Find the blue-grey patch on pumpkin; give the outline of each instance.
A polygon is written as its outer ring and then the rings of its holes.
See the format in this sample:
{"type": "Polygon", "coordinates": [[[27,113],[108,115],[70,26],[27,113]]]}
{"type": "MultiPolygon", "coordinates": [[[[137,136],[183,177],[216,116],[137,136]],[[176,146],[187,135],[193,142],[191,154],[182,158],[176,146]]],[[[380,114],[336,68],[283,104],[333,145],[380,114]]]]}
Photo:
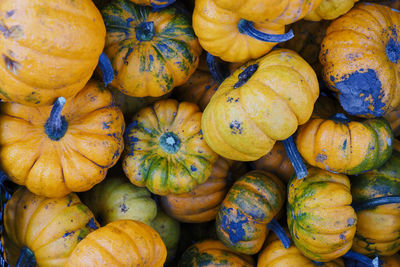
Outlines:
{"type": "Polygon", "coordinates": [[[231,208],[222,207],[222,211],[223,215],[221,221],[221,228],[228,233],[230,241],[235,244],[243,240],[246,234],[244,229],[243,228],[244,225],[248,223],[248,218],[238,210],[236,210],[236,214],[233,214],[234,210],[235,209],[231,208]]]}
{"type": "Polygon", "coordinates": [[[243,129],[242,124],[242,123],[236,120],[235,120],[233,121],[232,121],[229,125],[232,134],[242,134],[243,129]]]}
{"type": "Polygon", "coordinates": [[[390,33],[391,31],[391,36],[385,48],[386,54],[390,61],[394,63],[397,63],[400,58],[400,45],[398,41],[398,35],[395,27],[389,27],[390,33]]]}
{"type": "Polygon", "coordinates": [[[72,232],[66,232],[63,236],[63,238],[65,238],[74,234],[74,231],[70,231],[72,232]]]}
{"type": "Polygon", "coordinates": [[[85,226],[94,230],[98,229],[98,226],[97,226],[95,221],[94,218],[91,218],[85,226]]]}

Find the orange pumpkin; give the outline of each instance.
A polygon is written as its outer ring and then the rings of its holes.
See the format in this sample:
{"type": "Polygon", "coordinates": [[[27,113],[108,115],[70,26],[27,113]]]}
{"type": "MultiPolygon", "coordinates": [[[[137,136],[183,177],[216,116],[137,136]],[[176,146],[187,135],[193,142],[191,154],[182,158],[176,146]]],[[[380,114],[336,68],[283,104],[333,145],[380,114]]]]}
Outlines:
{"type": "Polygon", "coordinates": [[[98,63],[100,55],[104,47],[106,34],[103,19],[92,1],[88,0],[74,1],[37,1],[15,0],[2,0],[0,4],[0,52],[2,56],[0,63],[0,96],[1,100],[16,102],[26,105],[35,106],[52,105],[59,96],[71,97],[83,88],[92,75],[98,63]]]}
{"type": "Polygon", "coordinates": [[[111,93],[105,89],[100,83],[91,81],[76,96],[65,101],[60,98],[53,107],[30,107],[14,103],[6,103],[1,106],[0,125],[0,151],[1,167],[13,182],[25,186],[33,193],[49,197],[60,197],[72,192],[86,191],[104,179],[108,169],[116,163],[123,149],[124,118],[120,110],[114,105],[111,93]]]}

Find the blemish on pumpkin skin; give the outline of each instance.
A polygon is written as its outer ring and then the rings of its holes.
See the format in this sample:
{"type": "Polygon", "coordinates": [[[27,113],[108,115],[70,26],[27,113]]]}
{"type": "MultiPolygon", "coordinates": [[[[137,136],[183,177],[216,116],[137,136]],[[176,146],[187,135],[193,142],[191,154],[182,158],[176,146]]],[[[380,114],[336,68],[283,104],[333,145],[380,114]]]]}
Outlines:
{"type": "Polygon", "coordinates": [[[355,221],[355,219],[353,218],[349,218],[347,221],[348,224],[347,227],[350,227],[354,225],[355,221]]]}
{"type": "Polygon", "coordinates": [[[63,236],[62,238],[65,238],[74,234],[74,231],[70,231],[72,232],[66,232],[63,236]]]}
{"type": "Polygon", "coordinates": [[[233,208],[229,208],[223,207],[222,210],[223,215],[221,221],[221,228],[228,233],[230,241],[235,244],[239,242],[240,241],[242,241],[246,234],[244,228],[243,230],[243,225],[248,223],[248,218],[238,210],[236,210],[236,214],[232,214],[234,210],[233,208]]]}
{"type": "Polygon", "coordinates": [[[21,69],[22,65],[18,62],[14,60],[7,56],[8,55],[3,54],[2,56],[6,66],[8,70],[10,70],[12,72],[16,75],[18,75],[18,71],[21,69]]]}
{"type": "Polygon", "coordinates": [[[126,213],[129,209],[124,203],[119,206],[119,207],[122,213],[126,213]]]}
{"type": "Polygon", "coordinates": [[[193,163],[190,167],[191,171],[193,172],[197,171],[197,169],[193,163]]]}
{"type": "Polygon", "coordinates": [[[231,133],[234,134],[242,134],[243,130],[242,125],[242,123],[236,120],[235,120],[231,122],[229,126],[231,130],[231,133]]]}
{"type": "Polygon", "coordinates": [[[319,153],[318,153],[317,157],[315,159],[316,162],[322,163],[328,158],[327,155],[326,155],[319,153]]]}
{"type": "Polygon", "coordinates": [[[11,10],[6,12],[6,16],[4,17],[9,18],[11,17],[15,14],[16,10],[14,9],[15,10],[11,10]]]}
{"type": "Polygon", "coordinates": [[[342,149],[344,152],[346,150],[347,146],[347,139],[346,139],[343,144],[342,149]]]}
{"type": "Polygon", "coordinates": [[[94,218],[91,218],[85,226],[94,230],[98,229],[98,227],[95,222],[94,218]]]}

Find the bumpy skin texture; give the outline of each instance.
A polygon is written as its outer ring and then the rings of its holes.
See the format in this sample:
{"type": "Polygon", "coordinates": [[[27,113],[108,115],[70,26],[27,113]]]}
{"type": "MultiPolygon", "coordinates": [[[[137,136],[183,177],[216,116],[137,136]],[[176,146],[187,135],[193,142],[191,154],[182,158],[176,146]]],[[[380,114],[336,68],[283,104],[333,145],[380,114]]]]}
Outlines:
{"type": "MultiPolygon", "coordinates": [[[[397,253],[400,249],[400,204],[386,204],[370,209],[357,212],[357,230],[352,249],[357,252],[370,256],[378,255],[381,256],[389,256],[397,253]]],[[[400,196],[400,152],[394,150],[392,157],[381,168],[356,176],[352,177],[352,186],[351,190],[354,202],[361,202],[375,198],[389,196],[400,196]]]]}
{"type": "Polygon", "coordinates": [[[0,61],[0,96],[1,100],[16,102],[26,105],[35,106],[52,105],[59,96],[69,97],[74,95],[86,85],[96,67],[105,43],[105,27],[102,17],[92,1],[88,0],[75,1],[63,0],[42,1],[38,0],[29,1],[21,0],[2,0],[0,4],[0,53],[3,57],[0,61]]]}
{"type": "Polygon", "coordinates": [[[221,205],[216,220],[216,224],[217,236],[222,243],[234,251],[250,255],[255,254],[259,252],[268,234],[267,224],[275,217],[282,208],[285,201],[285,187],[281,181],[275,175],[262,171],[253,171],[246,174],[234,183],[221,205]]]}
{"type": "Polygon", "coordinates": [[[222,83],[203,113],[202,122],[202,127],[205,139],[212,149],[222,156],[233,160],[246,161],[256,160],[270,151],[277,140],[284,140],[291,136],[297,129],[298,125],[306,123],[312,113],[314,104],[319,94],[318,82],[314,71],[299,55],[292,51],[283,49],[278,49],[259,59],[247,63],[238,69],[222,83]],[[253,75],[239,87],[236,86],[239,80],[238,76],[252,68],[256,69],[253,75]]]}
{"type": "Polygon", "coordinates": [[[254,267],[254,260],[249,256],[237,253],[224,246],[220,241],[216,240],[205,240],[195,244],[187,249],[183,254],[179,262],[178,267],[203,267],[224,266],[247,267],[254,267]]]}
{"type": "Polygon", "coordinates": [[[336,174],[315,168],[309,168],[307,177],[299,180],[295,175],[291,180],[288,186],[288,194],[287,219],[290,232],[295,245],[306,257],[315,261],[326,262],[333,260],[343,255],[351,248],[356,229],[357,216],[354,210],[350,205],[352,201],[352,196],[350,192],[350,182],[347,176],[340,174],[336,174]]]}
{"type": "Polygon", "coordinates": [[[118,220],[127,219],[136,220],[148,224],[154,219],[157,213],[157,206],[155,201],[151,198],[151,194],[147,189],[135,186],[125,178],[119,177],[109,177],[104,181],[97,185],[89,191],[82,194],[82,202],[86,204],[95,215],[101,224],[103,226],[111,222],[118,220]]]}
{"type": "MultiPolygon", "coordinates": [[[[314,267],[319,266],[314,263],[309,259],[302,254],[296,247],[297,246],[292,245],[287,249],[283,246],[281,240],[275,240],[268,244],[260,253],[258,258],[257,267],[290,267],[295,266],[314,267]]],[[[327,262],[322,265],[324,267],[345,267],[344,263],[342,259],[336,259],[333,261],[327,262]]]]}
{"type": "Polygon", "coordinates": [[[348,114],[364,117],[379,117],[384,115],[400,104],[399,64],[400,54],[400,13],[387,7],[374,4],[360,3],[345,15],[336,20],[329,26],[321,47],[320,60],[323,66],[323,76],[325,81],[333,91],[337,92],[341,104],[348,114]]]}
{"type": "Polygon", "coordinates": [[[332,119],[313,119],[299,128],[296,141],[297,147],[301,155],[310,165],[330,171],[353,175],[380,167],[390,158],[393,148],[393,135],[390,127],[386,120],[382,119],[372,119],[361,122],[354,121],[342,122],[332,119]]]}
{"type": "Polygon", "coordinates": [[[158,233],[154,229],[147,225],[137,221],[129,220],[120,220],[111,223],[91,233],[81,242],[75,248],[67,262],[66,267],[106,266],[127,266],[150,267],[162,267],[166,259],[167,253],[166,248],[158,233]]]}
{"type": "Polygon", "coordinates": [[[236,13],[241,17],[247,20],[254,21],[268,21],[285,25],[290,24],[301,19],[309,13],[318,7],[322,0],[247,0],[239,0],[235,1],[225,0],[213,0],[218,6],[236,13]]]}
{"type": "Polygon", "coordinates": [[[359,0],[322,0],[319,6],[314,10],[305,16],[305,20],[317,21],[324,20],[332,20],[337,18],[342,15],[346,14],[354,5],[359,0]]]}
{"type": "Polygon", "coordinates": [[[152,96],[156,97],[169,93],[174,87],[184,84],[197,67],[200,54],[202,50],[190,24],[190,19],[178,9],[173,7],[168,7],[157,12],[148,7],[136,5],[127,0],[115,0],[101,11],[107,28],[107,34],[105,52],[109,57],[113,66],[115,78],[111,84],[125,94],[138,97],[152,96]],[[149,32],[144,31],[141,35],[139,25],[146,23],[154,23],[154,36],[149,32]]]}
{"type": "Polygon", "coordinates": [[[116,163],[123,149],[123,133],[125,125],[123,116],[120,110],[114,106],[111,93],[103,88],[101,83],[91,81],[74,97],[67,100],[61,114],[68,123],[66,134],[59,140],[54,142],[46,133],[44,125],[48,119],[52,107],[29,107],[14,103],[6,103],[1,106],[2,112],[0,116],[0,151],[1,167],[8,175],[11,180],[17,184],[24,185],[33,193],[49,197],[60,197],[72,192],[79,192],[86,191],[103,180],[108,169],[116,163]]]}
{"type": "Polygon", "coordinates": [[[202,114],[195,104],[187,102],[180,103],[175,100],[169,99],[156,102],[153,106],[142,109],[134,116],[134,120],[128,127],[126,134],[126,152],[123,161],[123,168],[127,176],[133,184],[144,187],[145,185],[151,192],[160,195],[189,193],[196,185],[204,183],[211,173],[212,165],[217,159],[216,153],[212,151],[203,138],[200,121],[202,114]]]}
{"type": "MultiPolygon", "coordinates": [[[[193,28],[197,36],[202,47],[211,54],[229,62],[244,62],[250,59],[258,58],[272,49],[277,43],[264,42],[257,40],[245,34],[239,33],[238,24],[242,18],[234,12],[218,7],[213,0],[196,0],[193,15],[193,28]]],[[[270,34],[283,34],[285,30],[284,25],[268,22],[257,22],[254,25],[257,30],[270,34]]]]}
{"type": "Polygon", "coordinates": [[[95,219],[92,213],[79,199],[77,195],[73,193],[61,198],[47,198],[35,195],[30,192],[25,188],[19,188],[8,202],[5,208],[4,217],[4,227],[5,231],[2,237],[2,242],[8,264],[15,266],[22,248],[27,247],[33,251],[38,266],[49,267],[64,266],[69,256],[78,243],[90,233],[98,228],[98,224],[95,219]]]}
{"type": "Polygon", "coordinates": [[[161,198],[161,203],[165,212],[166,212],[172,217],[180,221],[190,223],[200,223],[210,221],[215,219],[221,203],[225,197],[230,184],[227,178],[229,169],[229,162],[221,157],[213,164],[212,173],[205,183],[197,186],[189,193],[177,195],[171,194],[161,198]]]}

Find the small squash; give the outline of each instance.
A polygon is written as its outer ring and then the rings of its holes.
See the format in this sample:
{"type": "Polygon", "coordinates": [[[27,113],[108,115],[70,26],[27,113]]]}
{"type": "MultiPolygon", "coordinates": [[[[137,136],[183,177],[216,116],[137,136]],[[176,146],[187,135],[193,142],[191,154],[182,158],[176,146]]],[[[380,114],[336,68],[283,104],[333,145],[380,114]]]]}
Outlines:
{"type": "Polygon", "coordinates": [[[321,46],[320,59],[323,66],[323,77],[330,89],[336,92],[344,110],[351,115],[366,117],[381,117],[400,105],[400,89],[398,82],[400,70],[398,65],[400,57],[400,13],[388,7],[371,3],[359,3],[348,13],[334,21],[328,28],[321,46]]]}
{"type": "Polygon", "coordinates": [[[158,233],[151,227],[141,222],[130,220],[118,220],[98,229],[90,234],[76,246],[68,260],[66,267],[107,266],[132,266],[155,267],[162,267],[166,259],[167,253],[166,248],[158,233]]]}
{"type": "Polygon", "coordinates": [[[200,223],[214,220],[216,216],[221,203],[225,197],[230,185],[228,178],[229,165],[228,161],[221,157],[213,164],[212,173],[205,183],[197,186],[189,193],[177,195],[172,194],[161,197],[161,203],[164,210],[172,217],[182,222],[193,223],[200,223]]]}
{"type": "Polygon", "coordinates": [[[50,198],[34,195],[25,188],[21,187],[12,195],[5,208],[4,215],[4,230],[2,238],[2,243],[5,250],[5,257],[8,264],[15,266],[17,262],[25,262],[26,266],[64,266],[69,256],[78,243],[90,233],[98,228],[98,224],[95,219],[91,211],[81,202],[76,194],[72,193],[61,198],[50,198]]]}
{"type": "Polygon", "coordinates": [[[256,160],[270,151],[277,140],[284,140],[288,138],[296,131],[299,124],[304,124],[311,116],[314,104],[319,94],[318,82],[315,73],[305,60],[293,51],[282,49],[278,49],[259,59],[247,63],[236,71],[222,83],[203,113],[202,126],[204,137],[211,148],[220,155],[232,160],[249,161],[256,160]]]}
{"type": "MultiPolygon", "coordinates": [[[[352,249],[353,250],[368,256],[392,256],[400,250],[400,203],[392,203],[371,207],[357,211],[357,229],[352,249]]],[[[367,172],[351,178],[352,186],[351,190],[355,209],[364,202],[378,198],[383,198],[393,196],[400,196],[400,152],[393,150],[393,155],[383,166],[378,169],[367,172]]]]}
{"type": "Polygon", "coordinates": [[[187,193],[194,189],[196,185],[204,183],[211,173],[213,164],[217,159],[217,155],[209,147],[203,138],[201,127],[201,113],[195,104],[187,102],[180,103],[175,100],[169,99],[156,102],[153,106],[142,109],[134,116],[134,120],[128,127],[126,134],[126,152],[123,159],[123,168],[127,176],[133,184],[143,187],[145,186],[152,192],[159,195],[178,194],[187,193]]]}
{"type": "Polygon", "coordinates": [[[123,149],[123,140],[122,136],[125,125],[123,116],[120,110],[114,106],[111,94],[100,83],[92,81],[74,97],[66,101],[62,98],[58,99],[53,107],[29,107],[14,103],[6,103],[1,106],[0,125],[0,151],[1,167],[8,175],[11,181],[25,186],[33,193],[49,197],[60,197],[72,192],[79,192],[86,191],[103,180],[108,169],[116,163],[123,149]]]}
{"type": "Polygon", "coordinates": [[[149,7],[136,5],[128,0],[115,0],[103,9],[102,13],[107,29],[105,52],[110,58],[114,70],[115,78],[111,84],[125,94],[137,97],[144,97],[149,96],[156,97],[164,95],[171,91],[174,87],[184,84],[195,70],[198,64],[201,49],[190,23],[190,19],[178,8],[170,7],[157,11],[153,10],[149,7]]]}
{"type": "Polygon", "coordinates": [[[355,212],[351,205],[352,200],[352,196],[350,192],[350,182],[347,176],[340,174],[331,173],[327,171],[315,168],[309,168],[307,177],[302,179],[293,176],[288,186],[287,221],[292,238],[297,248],[309,259],[320,262],[327,262],[335,259],[345,254],[351,248],[356,230],[357,217],[355,212]]]}
{"type": "Polygon", "coordinates": [[[319,6],[311,12],[307,14],[304,18],[306,20],[316,21],[325,20],[332,20],[337,18],[345,14],[353,7],[355,3],[359,1],[360,0],[322,0],[319,6]]]}
{"type": "Polygon", "coordinates": [[[300,153],[303,157],[310,165],[330,171],[353,175],[380,167],[390,158],[393,148],[393,135],[390,127],[386,120],[382,119],[371,119],[361,122],[349,120],[344,114],[337,114],[331,119],[326,120],[322,119],[313,119],[304,125],[300,127],[297,136],[297,147],[300,153]]]}
{"type": "Polygon", "coordinates": [[[260,250],[268,234],[268,230],[267,226],[274,218],[282,208],[285,200],[285,186],[275,175],[262,171],[255,170],[246,174],[234,183],[221,205],[216,220],[216,225],[217,235],[223,244],[234,251],[250,255],[255,254],[260,250]]]}
{"type": "Polygon", "coordinates": [[[104,47],[106,34],[103,20],[100,13],[91,0],[71,1],[37,1],[15,0],[1,0],[0,5],[0,53],[3,57],[0,61],[0,96],[2,100],[15,102],[31,106],[37,106],[52,105],[58,97],[72,97],[85,86],[95,70],[104,47]]]}
{"type": "Polygon", "coordinates": [[[224,246],[220,241],[216,240],[204,240],[193,245],[186,250],[183,254],[179,262],[178,267],[203,267],[226,266],[254,267],[254,260],[250,256],[237,253],[224,246]]]}
{"type": "Polygon", "coordinates": [[[102,226],[117,220],[127,219],[136,220],[148,224],[156,217],[157,211],[157,207],[156,202],[152,199],[149,191],[145,188],[138,187],[129,182],[127,179],[120,177],[109,177],[89,191],[82,194],[82,202],[88,206],[102,226]]]}

